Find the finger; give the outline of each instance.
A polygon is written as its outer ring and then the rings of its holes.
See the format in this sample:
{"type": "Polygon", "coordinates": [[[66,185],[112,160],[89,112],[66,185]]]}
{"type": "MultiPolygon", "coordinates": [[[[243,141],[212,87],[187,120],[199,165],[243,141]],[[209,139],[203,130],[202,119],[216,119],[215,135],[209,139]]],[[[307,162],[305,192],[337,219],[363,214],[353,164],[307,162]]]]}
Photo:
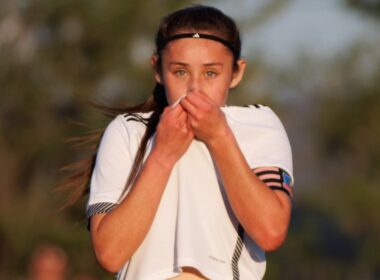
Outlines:
{"type": "Polygon", "coordinates": [[[186,111],[187,112],[192,116],[196,116],[199,112],[198,108],[197,107],[193,105],[193,103],[188,100],[188,97],[187,97],[183,99],[180,104],[186,111]]]}
{"type": "Polygon", "coordinates": [[[184,111],[182,107],[180,106],[173,107],[171,106],[167,106],[165,109],[166,114],[171,116],[172,117],[176,118],[184,111]]]}
{"type": "Polygon", "coordinates": [[[161,115],[161,117],[165,115],[169,112],[170,107],[168,106],[166,107],[165,107],[161,115]]]}
{"type": "Polygon", "coordinates": [[[187,112],[186,114],[185,110],[182,110],[181,114],[175,119],[179,122],[177,123],[185,123],[187,120],[187,112]]]}
{"type": "Polygon", "coordinates": [[[193,93],[189,93],[187,97],[184,99],[187,99],[193,106],[198,108],[201,109],[206,109],[212,106],[214,106],[214,102],[205,94],[202,94],[198,92],[191,92],[193,93]]]}
{"type": "Polygon", "coordinates": [[[194,134],[191,128],[192,127],[190,127],[187,125],[185,125],[182,129],[184,130],[182,130],[186,135],[187,140],[190,140],[194,138],[194,134]]]}
{"type": "Polygon", "coordinates": [[[168,115],[164,116],[165,120],[164,119],[165,126],[166,128],[171,129],[177,130],[182,128],[182,127],[186,125],[187,118],[187,114],[185,110],[184,109],[180,109],[182,110],[177,114],[172,112],[167,114],[168,115]]]}
{"type": "Polygon", "coordinates": [[[206,101],[210,103],[214,104],[214,102],[205,92],[201,91],[194,91],[193,93],[197,95],[206,101]]]}

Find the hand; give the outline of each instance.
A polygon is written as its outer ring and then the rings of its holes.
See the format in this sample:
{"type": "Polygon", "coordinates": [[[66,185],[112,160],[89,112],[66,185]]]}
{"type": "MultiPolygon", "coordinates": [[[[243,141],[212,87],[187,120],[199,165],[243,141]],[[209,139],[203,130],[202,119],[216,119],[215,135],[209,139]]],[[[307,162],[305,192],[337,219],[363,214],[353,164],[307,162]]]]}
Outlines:
{"type": "Polygon", "coordinates": [[[152,152],[161,163],[171,168],[180,158],[186,151],[194,137],[193,133],[189,129],[187,123],[188,115],[184,109],[179,105],[173,107],[169,106],[165,108],[160,118],[156,131],[156,136],[154,146],[152,152]]]}
{"type": "Polygon", "coordinates": [[[187,122],[189,127],[197,139],[202,141],[209,146],[212,142],[216,141],[230,132],[230,129],[225,118],[225,116],[217,104],[212,100],[204,93],[200,91],[192,91],[182,100],[180,104],[185,110],[188,114],[188,120],[187,122]]]}

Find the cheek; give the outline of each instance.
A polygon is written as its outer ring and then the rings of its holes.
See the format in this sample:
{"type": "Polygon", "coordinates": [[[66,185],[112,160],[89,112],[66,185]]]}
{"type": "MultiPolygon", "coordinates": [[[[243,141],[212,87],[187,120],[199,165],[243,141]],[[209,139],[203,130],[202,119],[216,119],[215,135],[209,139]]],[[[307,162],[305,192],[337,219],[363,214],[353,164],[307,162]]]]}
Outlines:
{"type": "Polygon", "coordinates": [[[217,104],[220,106],[224,106],[226,102],[228,95],[230,83],[230,80],[226,79],[227,80],[223,79],[224,80],[218,81],[216,82],[205,89],[205,93],[217,104]]]}
{"type": "Polygon", "coordinates": [[[214,102],[220,106],[224,106],[226,102],[228,94],[228,90],[227,90],[224,88],[222,89],[212,98],[214,102]]]}
{"type": "Polygon", "coordinates": [[[166,96],[169,104],[173,104],[176,101],[186,93],[186,87],[180,83],[179,83],[169,76],[164,77],[164,84],[166,92],[166,96]]]}

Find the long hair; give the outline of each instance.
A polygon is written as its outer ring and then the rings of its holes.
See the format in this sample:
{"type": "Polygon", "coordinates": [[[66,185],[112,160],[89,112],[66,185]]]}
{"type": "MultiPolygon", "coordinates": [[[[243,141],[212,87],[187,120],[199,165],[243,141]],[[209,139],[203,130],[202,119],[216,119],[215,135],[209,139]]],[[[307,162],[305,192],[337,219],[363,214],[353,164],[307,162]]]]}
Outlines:
{"type": "MultiPolygon", "coordinates": [[[[161,47],[161,43],[170,36],[185,32],[206,32],[210,34],[218,36],[229,42],[233,47],[234,68],[236,71],[237,66],[237,62],[241,55],[241,43],[239,31],[234,21],[229,17],[216,8],[200,5],[196,5],[178,10],[168,15],[162,19],[155,37],[156,50],[155,52],[158,57],[156,68],[161,72],[162,53],[165,47],[161,47]]],[[[167,105],[166,93],[163,85],[156,83],[151,97],[144,103],[134,106],[127,106],[120,108],[114,108],[98,105],[96,107],[112,118],[121,113],[136,113],[153,112],[147,120],[147,127],[135,156],[131,171],[126,184],[125,189],[127,189],[136,178],[142,165],[148,141],[155,132],[160,116],[167,105]]],[[[71,173],[65,179],[59,187],[62,190],[70,190],[70,195],[65,206],[71,205],[89,192],[90,182],[96,158],[98,144],[105,129],[102,129],[83,137],[72,138],[72,143],[77,146],[84,146],[88,145],[92,151],[89,157],[65,166],[63,169],[71,173]]]]}

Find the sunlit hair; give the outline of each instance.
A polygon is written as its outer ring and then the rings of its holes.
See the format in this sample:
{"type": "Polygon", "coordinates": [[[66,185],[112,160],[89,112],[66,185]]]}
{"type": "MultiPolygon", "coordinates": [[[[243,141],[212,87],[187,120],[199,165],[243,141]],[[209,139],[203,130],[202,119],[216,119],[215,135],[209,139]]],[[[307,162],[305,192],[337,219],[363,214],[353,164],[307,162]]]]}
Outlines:
{"type": "MultiPolygon", "coordinates": [[[[158,57],[157,67],[161,67],[162,50],[166,47],[160,48],[161,42],[170,36],[177,34],[188,32],[194,32],[205,33],[217,36],[229,42],[233,47],[233,66],[236,71],[238,67],[237,61],[241,58],[241,41],[239,31],[234,21],[218,9],[212,7],[200,5],[195,5],[175,11],[162,19],[155,37],[156,49],[156,53],[158,57]]],[[[97,105],[96,107],[112,118],[121,113],[133,115],[137,113],[152,112],[149,118],[145,120],[147,127],[134,160],[133,166],[126,184],[125,191],[136,178],[142,165],[145,152],[149,140],[155,132],[160,116],[164,109],[168,104],[165,89],[162,84],[156,83],[151,97],[144,103],[132,107],[128,106],[120,108],[112,108],[97,105]]],[[[72,138],[75,145],[89,145],[89,143],[95,143],[92,155],[85,159],[68,165],[63,168],[71,173],[69,174],[58,189],[69,190],[71,194],[65,206],[73,204],[81,197],[85,195],[89,192],[90,182],[94,165],[96,159],[97,147],[104,130],[105,129],[84,137],[72,138]]]]}

